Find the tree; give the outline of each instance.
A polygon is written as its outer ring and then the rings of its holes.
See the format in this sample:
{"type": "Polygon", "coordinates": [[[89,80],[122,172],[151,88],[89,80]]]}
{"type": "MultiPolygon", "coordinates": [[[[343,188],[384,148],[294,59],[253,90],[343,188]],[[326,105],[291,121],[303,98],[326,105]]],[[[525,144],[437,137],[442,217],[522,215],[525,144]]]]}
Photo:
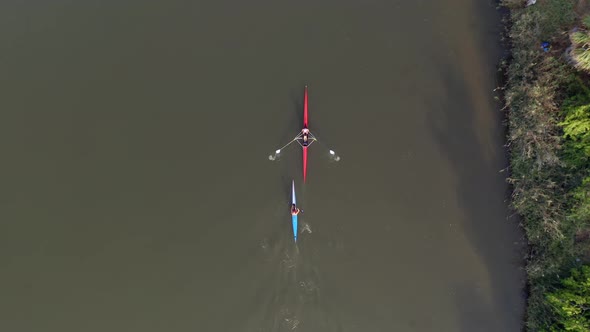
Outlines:
{"type": "Polygon", "coordinates": [[[551,306],[556,317],[556,321],[551,327],[550,331],[562,331],[585,332],[590,331],[590,266],[581,266],[583,267],[571,269],[571,275],[569,278],[562,280],[560,287],[554,292],[548,293],[546,297],[551,306]]]}

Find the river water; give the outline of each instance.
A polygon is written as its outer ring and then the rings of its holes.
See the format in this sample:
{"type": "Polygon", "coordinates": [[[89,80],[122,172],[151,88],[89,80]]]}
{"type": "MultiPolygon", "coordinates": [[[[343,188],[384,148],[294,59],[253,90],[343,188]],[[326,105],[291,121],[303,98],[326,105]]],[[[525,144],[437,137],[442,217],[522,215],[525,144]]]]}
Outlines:
{"type": "Polygon", "coordinates": [[[0,242],[0,331],[35,331],[519,331],[523,314],[522,236],[507,207],[503,118],[493,92],[501,49],[499,44],[500,18],[492,1],[308,0],[8,1],[0,4],[1,177],[0,242]],[[301,126],[303,86],[309,85],[310,127],[322,144],[311,146],[307,184],[302,184],[300,147],[290,145],[275,162],[267,156],[295,135],[301,126]],[[299,243],[293,244],[288,206],[291,179],[295,179],[301,209],[299,243]],[[330,160],[327,148],[336,149],[341,161],[330,160]]]}

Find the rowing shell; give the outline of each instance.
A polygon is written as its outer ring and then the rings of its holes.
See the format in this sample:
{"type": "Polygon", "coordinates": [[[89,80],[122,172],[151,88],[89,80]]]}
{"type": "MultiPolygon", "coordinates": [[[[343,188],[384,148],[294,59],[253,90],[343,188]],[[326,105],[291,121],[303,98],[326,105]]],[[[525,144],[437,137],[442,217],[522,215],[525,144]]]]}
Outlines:
{"type": "MultiPolygon", "coordinates": [[[[298,218],[297,214],[292,214],[292,224],[294,239],[295,242],[297,242],[297,236],[298,222],[298,218]]],[[[296,199],[295,190],[294,181],[293,179],[292,186],[292,204],[296,206],[296,199]]]]}
{"type": "MultiPolygon", "coordinates": [[[[308,153],[308,149],[311,144],[318,141],[314,134],[309,131],[308,124],[308,89],[305,85],[304,94],[304,102],[303,127],[299,134],[293,138],[290,142],[286,144],[275,152],[274,156],[270,154],[269,159],[274,161],[279,155],[283,149],[295,142],[296,142],[302,147],[303,175],[303,179],[305,184],[307,176],[308,153]],[[307,141],[305,140],[307,137],[307,141]]],[[[330,153],[333,154],[333,151],[330,150],[330,153]]]]}
{"type": "MultiPolygon", "coordinates": [[[[303,144],[303,135],[301,132],[296,138],[297,140],[302,147],[303,156],[302,161],[303,159],[303,176],[304,184],[306,181],[307,174],[308,152],[308,148],[311,144],[317,140],[314,135],[310,132],[308,132],[308,144],[306,145],[303,144]]],[[[303,125],[303,129],[309,129],[308,126],[308,89],[305,85],[304,94],[304,104],[303,125]]]]}

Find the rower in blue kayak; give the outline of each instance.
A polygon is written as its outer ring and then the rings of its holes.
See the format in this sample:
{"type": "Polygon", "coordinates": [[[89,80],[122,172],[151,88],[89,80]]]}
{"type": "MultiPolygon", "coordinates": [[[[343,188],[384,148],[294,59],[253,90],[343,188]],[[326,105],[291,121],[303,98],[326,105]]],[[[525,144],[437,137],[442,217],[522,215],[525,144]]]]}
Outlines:
{"type": "Polygon", "coordinates": [[[297,205],[293,204],[292,203],[291,212],[292,216],[296,216],[300,213],[300,209],[295,206],[297,205]]]}

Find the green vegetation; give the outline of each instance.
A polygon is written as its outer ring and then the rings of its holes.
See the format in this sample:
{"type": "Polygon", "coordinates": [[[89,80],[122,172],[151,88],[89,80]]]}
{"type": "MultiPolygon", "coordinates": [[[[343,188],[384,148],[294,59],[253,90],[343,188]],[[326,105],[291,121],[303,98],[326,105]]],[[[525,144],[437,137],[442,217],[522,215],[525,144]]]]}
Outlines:
{"type": "Polygon", "coordinates": [[[588,71],[590,70],[590,34],[588,30],[590,27],[590,16],[586,16],[583,20],[584,29],[581,29],[570,34],[570,38],[572,45],[571,56],[575,63],[577,67],[583,70],[588,71]]]}
{"type": "MultiPolygon", "coordinates": [[[[504,0],[503,4],[510,9],[510,27],[508,33],[512,46],[512,57],[506,70],[506,84],[504,97],[508,113],[510,161],[511,176],[508,181],[513,185],[512,205],[519,214],[529,242],[526,267],[529,289],[526,325],[529,331],[588,331],[588,316],[590,312],[590,269],[586,266],[590,261],[590,92],[587,73],[577,71],[590,70],[590,36],[585,28],[578,28],[576,32],[568,32],[581,24],[586,2],[582,0],[538,0],[536,4],[526,8],[521,0],[504,0]],[[540,43],[544,41],[550,42],[552,46],[550,52],[543,52],[540,43]]],[[[590,19],[584,19],[585,26],[590,28],[590,19]]]]}
{"type": "Polygon", "coordinates": [[[570,277],[562,281],[559,289],[547,295],[547,300],[554,309],[556,320],[551,327],[551,331],[572,331],[581,332],[590,331],[590,270],[589,266],[583,266],[582,268],[576,269],[572,269],[570,277]]]}

